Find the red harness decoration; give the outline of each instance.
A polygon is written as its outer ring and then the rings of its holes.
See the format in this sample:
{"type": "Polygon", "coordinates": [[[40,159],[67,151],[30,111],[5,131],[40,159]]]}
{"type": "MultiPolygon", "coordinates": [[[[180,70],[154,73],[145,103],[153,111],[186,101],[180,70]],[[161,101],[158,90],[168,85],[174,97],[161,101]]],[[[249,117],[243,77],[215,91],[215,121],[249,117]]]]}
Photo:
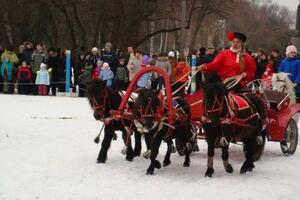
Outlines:
{"type": "MultiPolygon", "coordinates": [[[[257,115],[258,117],[257,112],[253,112],[253,110],[249,104],[245,99],[240,96],[235,94],[229,93],[228,97],[224,96],[221,101],[216,96],[214,100],[213,106],[208,110],[204,104],[204,111],[205,115],[203,115],[202,120],[202,122],[207,123],[211,123],[211,120],[207,118],[208,114],[208,113],[215,112],[219,112],[221,115],[224,107],[224,101],[225,101],[228,108],[228,112],[225,117],[220,118],[220,123],[223,124],[231,124],[239,126],[248,127],[250,126],[245,123],[251,119],[257,115]],[[237,117],[238,111],[244,110],[245,109],[251,109],[251,115],[245,118],[241,118],[237,117]]],[[[243,95],[245,98],[247,97],[243,95]]]]}
{"type": "Polygon", "coordinates": [[[234,110],[236,109],[240,111],[241,110],[248,109],[250,107],[248,103],[245,99],[238,95],[231,93],[230,94],[229,92],[228,97],[229,102],[228,102],[230,107],[234,110]]]}
{"type": "Polygon", "coordinates": [[[224,101],[224,96],[220,102],[218,98],[216,97],[218,96],[215,96],[213,104],[211,108],[212,109],[206,110],[206,107],[204,106],[206,114],[208,113],[219,112],[220,115],[222,111],[223,111],[224,101]]]}
{"type": "Polygon", "coordinates": [[[163,117],[164,113],[164,107],[163,98],[162,94],[159,94],[158,97],[160,101],[160,105],[159,108],[154,111],[151,104],[152,103],[152,99],[150,98],[148,99],[148,103],[144,112],[141,105],[138,109],[138,111],[140,115],[140,119],[143,123],[144,122],[146,117],[147,118],[153,117],[155,121],[160,122],[160,121],[163,117]]]}
{"type": "Polygon", "coordinates": [[[106,125],[107,125],[105,119],[104,115],[105,115],[106,108],[106,104],[108,96],[108,92],[106,88],[104,91],[103,101],[102,104],[99,104],[96,100],[94,96],[93,101],[93,105],[92,107],[94,111],[95,112],[100,116],[100,120],[106,125]]]}

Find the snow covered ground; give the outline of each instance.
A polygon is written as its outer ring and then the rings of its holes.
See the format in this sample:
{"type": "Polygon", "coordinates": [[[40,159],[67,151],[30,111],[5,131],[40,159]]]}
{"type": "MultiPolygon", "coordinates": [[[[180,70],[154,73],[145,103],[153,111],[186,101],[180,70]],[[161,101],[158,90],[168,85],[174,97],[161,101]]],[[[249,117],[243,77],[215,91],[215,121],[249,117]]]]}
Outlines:
{"type": "MultiPolygon", "coordinates": [[[[43,199],[41,200],[72,199],[84,200],[137,199],[141,200],[154,199],[228,199],[232,200],[241,199],[249,200],[253,199],[266,200],[284,199],[289,200],[300,200],[300,155],[299,150],[292,157],[286,157],[282,154],[278,143],[267,143],[264,155],[261,161],[257,162],[254,172],[243,176],[239,175],[239,169],[244,159],[241,146],[232,145],[230,149],[231,161],[235,170],[233,174],[226,174],[223,168],[219,150],[215,153],[215,173],[213,178],[204,178],[206,166],[206,145],[203,140],[199,142],[200,152],[192,155],[190,168],[183,168],[183,157],[172,155],[172,165],[155,171],[155,176],[144,175],[150,162],[140,157],[131,162],[125,161],[125,157],[120,153],[122,146],[120,138],[112,143],[106,164],[96,164],[96,159],[100,146],[92,141],[102,125],[93,119],[87,100],[82,98],[25,96],[13,95],[0,95],[0,200],[8,200],[15,199],[24,200],[43,199]]],[[[161,151],[164,155],[166,145],[162,144],[161,151]]],[[[163,156],[161,154],[158,159],[162,160],[163,156]]]]}

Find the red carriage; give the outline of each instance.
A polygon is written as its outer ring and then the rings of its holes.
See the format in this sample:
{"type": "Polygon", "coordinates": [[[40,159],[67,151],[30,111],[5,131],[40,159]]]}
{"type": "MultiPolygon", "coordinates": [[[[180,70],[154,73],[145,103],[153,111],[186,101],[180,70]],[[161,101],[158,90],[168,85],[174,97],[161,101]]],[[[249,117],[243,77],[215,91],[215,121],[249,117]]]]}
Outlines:
{"type": "MultiPolygon", "coordinates": [[[[270,90],[265,90],[257,94],[262,96],[266,103],[266,111],[268,115],[268,121],[266,130],[267,134],[266,136],[269,141],[280,142],[282,152],[286,155],[292,155],[296,151],[298,140],[298,129],[296,120],[294,119],[296,114],[300,111],[300,104],[294,104],[290,105],[290,101],[289,94],[270,90]]],[[[167,117],[170,128],[178,115],[172,104],[172,100],[173,98],[170,80],[167,74],[162,69],[155,67],[148,67],[138,72],[130,84],[128,89],[126,92],[118,110],[111,110],[112,115],[117,119],[127,118],[128,119],[132,119],[132,115],[127,103],[131,95],[134,90],[138,80],[143,74],[150,72],[157,72],[164,78],[165,84],[165,98],[161,99],[168,109],[167,117]]],[[[186,94],[186,100],[191,108],[193,122],[192,122],[195,129],[198,133],[199,138],[205,139],[205,134],[202,130],[201,125],[201,117],[203,114],[203,95],[201,89],[193,95],[186,94]]],[[[156,119],[158,120],[162,118],[163,113],[156,113],[156,119]]]]}

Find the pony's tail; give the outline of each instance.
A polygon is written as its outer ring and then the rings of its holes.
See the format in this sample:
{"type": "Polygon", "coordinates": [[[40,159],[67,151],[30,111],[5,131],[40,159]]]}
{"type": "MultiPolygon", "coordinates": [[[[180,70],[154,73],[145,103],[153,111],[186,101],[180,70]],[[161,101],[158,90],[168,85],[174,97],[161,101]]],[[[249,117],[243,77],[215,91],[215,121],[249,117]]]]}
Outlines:
{"type": "Polygon", "coordinates": [[[99,144],[100,140],[100,137],[103,129],[105,125],[103,124],[99,133],[94,139],[94,142],[97,144],[99,144]]]}
{"type": "Polygon", "coordinates": [[[98,135],[94,138],[94,142],[97,144],[99,144],[100,140],[100,135],[98,135]]]}

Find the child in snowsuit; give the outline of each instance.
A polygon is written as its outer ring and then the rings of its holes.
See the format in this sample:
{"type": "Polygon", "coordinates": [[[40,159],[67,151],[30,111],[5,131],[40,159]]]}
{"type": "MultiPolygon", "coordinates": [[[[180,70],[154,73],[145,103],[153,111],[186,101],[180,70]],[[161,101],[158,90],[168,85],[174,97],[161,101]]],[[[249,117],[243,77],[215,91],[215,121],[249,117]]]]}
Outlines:
{"type": "Polygon", "coordinates": [[[128,74],[128,70],[126,66],[125,58],[120,58],[119,61],[119,65],[117,67],[114,83],[114,87],[119,90],[127,90],[129,79],[128,74]]]}
{"type": "Polygon", "coordinates": [[[22,66],[19,66],[17,76],[19,84],[18,90],[19,94],[28,94],[30,93],[30,89],[29,85],[31,77],[31,70],[29,65],[28,67],[26,61],[23,61],[22,64],[22,66]]]}
{"type": "Polygon", "coordinates": [[[97,61],[97,66],[96,67],[93,71],[92,76],[92,80],[99,80],[101,72],[101,69],[103,64],[104,63],[100,60],[97,61]]]}
{"type": "Polygon", "coordinates": [[[106,82],[108,87],[111,87],[112,85],[112,81],[114,77],[114,75],[112,71],[111,71],[108,63],[106,62],[104,63],[103,64],[103,65],[101,69],[100,76],[100,78],[99,79],[104,81],[108,81],[106,82]]]}
{"type": "Polygon", "coordinates": [[[41,95],[47,95],[47,86],[51,85],[50,84],[50,79],[48,70],[46,68],[46,64],[42,63],[41,62],[40,68],[41,69],[37,71],[37,76],[35,82],[37,86],[38,84],[38,94],[41,95]]]}

